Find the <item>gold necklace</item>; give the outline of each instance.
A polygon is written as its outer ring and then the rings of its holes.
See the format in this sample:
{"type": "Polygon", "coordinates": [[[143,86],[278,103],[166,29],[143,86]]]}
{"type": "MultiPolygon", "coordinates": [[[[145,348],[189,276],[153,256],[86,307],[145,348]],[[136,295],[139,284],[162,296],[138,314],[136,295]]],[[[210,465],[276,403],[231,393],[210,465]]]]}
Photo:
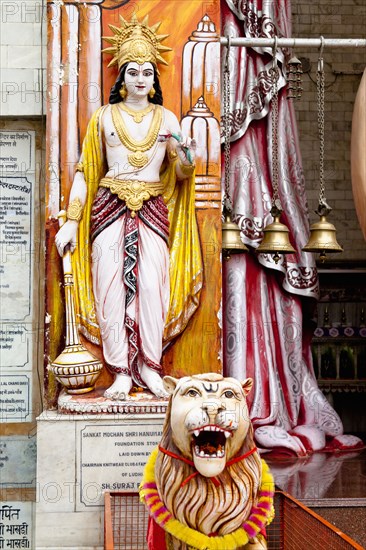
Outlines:
{"type": "Polygon", "coordinates": [[[151,124],[146,137],[141,141],[137,141],[129,135],[128,131],[119,109],[118,104],[113,104],[111,107],[112,120],[117,132],[119,139],[124,146],[133,153],[128,155],[128,163],[135,167],[142,168],[148,161],[148,157],[145,152],[152,148],[157,139],[161,125],[163,111],[161,106],[156,106],[151,124]]]}
{"type": "Polygon", "coordinates": [[[145,109],[139,110],[137,111],[129,108],[124,102],[120,102],[119,105],[120,108],[129,115],[133,117],[135,123],[141,123],[144,117],[154,109],[154,104],[150,103],[149,104],[145,109]]]}

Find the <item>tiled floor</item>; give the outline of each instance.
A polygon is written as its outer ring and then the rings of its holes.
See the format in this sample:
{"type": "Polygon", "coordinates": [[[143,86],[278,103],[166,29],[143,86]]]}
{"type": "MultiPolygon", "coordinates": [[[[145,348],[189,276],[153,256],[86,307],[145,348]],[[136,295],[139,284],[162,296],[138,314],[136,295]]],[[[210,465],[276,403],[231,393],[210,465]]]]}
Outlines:
{"type": "Polygon", "coordinates": [[[366,449],[356,452],[332,453],[316,453],[304,459],[271,457],[270,455],[265,456],[274,476],[277,487],[298,499],[336,526],[366,548],[366,449]]]}
{"type": "Polygon", "coordinates": [[[323,501],[332,500],[363,499],[366,506],[366,449],[355,452],[331,453],[316,453],[306,458],[276,458],[268,455],[264,457],[270,466],[277,486],[302,501],[319,505],[319,500],[323,501]]]}

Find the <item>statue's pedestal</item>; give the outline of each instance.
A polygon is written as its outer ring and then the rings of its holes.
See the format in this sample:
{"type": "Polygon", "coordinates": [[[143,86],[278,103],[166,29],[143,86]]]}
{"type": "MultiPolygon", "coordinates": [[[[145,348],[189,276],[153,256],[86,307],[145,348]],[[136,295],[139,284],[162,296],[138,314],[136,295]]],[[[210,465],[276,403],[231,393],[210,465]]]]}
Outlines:
{"type": "Polygon", "coordinates": [[[108,399],[104,397],[105,387],[99,387],[91,392],[85,394],[75,395],[70,395],[63,388],[58,399],[58,410],[60,413],[73,414],[83,414],[95,416],[106,413],[114,415],[118,413],[125,415],[137,414],[137,415],[154,413],[153,414],[165,413],[169,402],[165,399],[160,399],[149,392],[144,391],[130,395],[128,399],[119,401],[108,399]]]}
{"type": "MultiPolygon", "coordinates": [[[[161,413],[137,414],[64,414],[53,411],[46,411],[38,418],[37,441],[37,490],[36,521],[36,550],[103,550],[104,491],[114,491],[137,492],[142,476],[143,469],[149,455],[160,440],[165,415],[161,413]]],[[[161,400],[157,406],[163,406],[161,400]]]]}

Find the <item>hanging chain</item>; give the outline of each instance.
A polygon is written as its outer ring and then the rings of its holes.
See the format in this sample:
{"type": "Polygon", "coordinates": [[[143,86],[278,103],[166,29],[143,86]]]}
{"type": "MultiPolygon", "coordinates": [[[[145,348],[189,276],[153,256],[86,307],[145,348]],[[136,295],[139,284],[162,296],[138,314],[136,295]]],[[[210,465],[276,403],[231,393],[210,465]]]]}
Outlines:
{"type": "Polygon", "coordinates": [[[230,66],[229,61],[231,37],[228,36],[227,40],[228,40],[224,71],[224,144],[224,156],[225,170],[224,175],[225,181],[225,185],[223,203],[223,208],[231,213],[233,208],[230,196],[230,163],[231,155],[230,132],[230,125],[229,121],[230,109],[230,66]]]}
{"type": "Polygon", "coordinates": [[[326,202],[325,195],[324,170],[324,158],[325,142],[324,138],[325,130],[325,86],[324,63],[323,58],[324,38],[322,35],[321,40],[321,48],[318,61],[317,80],[317,89],[318,111],[318,123],[319,145],[319,174],[320,180],[319,203],[322,204],[326,202]]]}
{"type": "Polygon", "coordinates": [[[279,197],[278,191],[279,175],[278,146],[278,118],[279,120],[278,111],[278,85],[279,73],[276,56],[277,50],[277,37],[275,37],[275,41],[273,49],[272,79],[272,97],[271,104],[272,108],[271,112],[272,134],[272,182],[273,190],[272,207],[276,207],[279,197]]]}

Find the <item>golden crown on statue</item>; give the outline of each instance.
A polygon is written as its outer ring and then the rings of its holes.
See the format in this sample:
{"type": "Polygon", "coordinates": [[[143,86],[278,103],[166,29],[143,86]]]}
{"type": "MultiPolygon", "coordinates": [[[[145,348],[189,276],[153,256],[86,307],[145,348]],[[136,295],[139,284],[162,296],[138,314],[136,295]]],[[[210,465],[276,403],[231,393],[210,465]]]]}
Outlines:
{"type": "Polygon", "coordinates": [[[135,15],[133,15],[129,24],[122,16],[120,16],[121,28],[109,24],[110,29],[114,32],[114,36],[108,37],[103,37],[105,41],[112,45],[102,50],[104,53],[108,53],[114,55],[108,66],[118,65],[118,70],[126,63],[131,62],[135,62],[141,65],[146,62],[150,62],[156,66],[160,63],[168,65],[167,61],[159,54],[172,50],[171,48],[161,44],[169,35],[158,35],[157,32],[162,22],[160,22],[148,27],[148,15],[140,23],[135,15]]]}

